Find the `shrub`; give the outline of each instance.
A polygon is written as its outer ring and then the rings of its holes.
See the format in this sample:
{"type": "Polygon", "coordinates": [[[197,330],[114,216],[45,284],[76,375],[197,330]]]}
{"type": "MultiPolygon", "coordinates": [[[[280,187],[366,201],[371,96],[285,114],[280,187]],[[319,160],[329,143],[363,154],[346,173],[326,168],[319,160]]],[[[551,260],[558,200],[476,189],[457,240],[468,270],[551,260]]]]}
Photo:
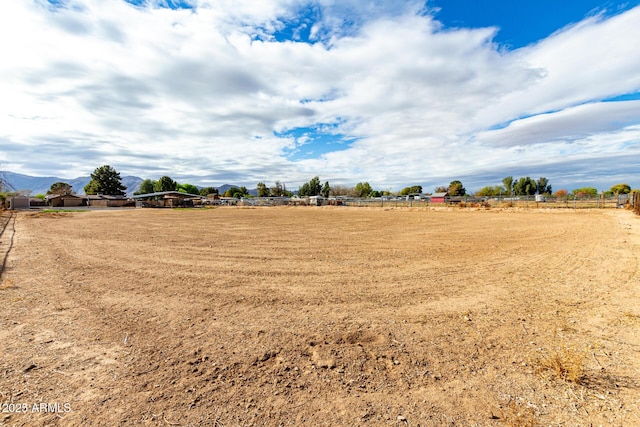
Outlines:
{"type": "Polygon", "coordinates": [[[562,380],[579,384],[584,380],[585,374],[584,362],[585,360],[585,355],[573,349],[562,348],[564,349],[546,354],[541,357],[533,363],[538,373],[550,374],[562,380]]]}

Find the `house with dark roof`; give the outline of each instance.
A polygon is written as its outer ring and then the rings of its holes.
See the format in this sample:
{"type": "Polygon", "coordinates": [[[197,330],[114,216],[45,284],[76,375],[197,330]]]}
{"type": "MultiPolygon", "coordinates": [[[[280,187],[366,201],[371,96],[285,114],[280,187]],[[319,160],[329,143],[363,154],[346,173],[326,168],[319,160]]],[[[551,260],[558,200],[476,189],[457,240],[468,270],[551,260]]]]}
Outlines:
{"type": "Polygon", "coordinates": [[[193,207],[195,204],[207,199],[204,196],[176,191],[165,191],[131,196],[131,199],[135,200],[136,207],[193,207]]]}
{"type": "Polygon", "coordinates": [[[84,197],[73,194],[50,194],[45,196],[45,199],[48,205],[52,207],[75,207],[82,206],[84,201],[84,197]]]}
{"type": "Polygon", "coordinates": [[[123,207],[129,205],[133,206],[134,203],[132,202],[124,196],[119,196],[98,194],[96,195],[87,195],[86,197],[87,205],[94,207],[123,207]]]}

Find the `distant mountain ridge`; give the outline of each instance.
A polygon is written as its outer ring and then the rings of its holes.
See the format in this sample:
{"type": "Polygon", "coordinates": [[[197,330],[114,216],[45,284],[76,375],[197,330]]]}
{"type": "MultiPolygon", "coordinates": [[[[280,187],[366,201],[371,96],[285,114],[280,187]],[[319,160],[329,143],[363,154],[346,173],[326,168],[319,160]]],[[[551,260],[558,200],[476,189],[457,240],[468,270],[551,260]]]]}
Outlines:
{"type": "MultiPolygon", "coordinates": [[[[32,196],[38,194],[45,194],[54,182],[65,182],[71,185],[73,192],[80,195],[84,194],[84,188],[90,181],[90,176],[67,179],[56,177],[39,177],[27,175],[6,171],[0,171],[0,175],[7,183],[12,191],[30,190],[32,196]]],[[[143,179],[135,176],[122,176],[122,183],[126,188],[126,193],[129,197],[138,190],[143,179]]],[[[236,185],[225,184],[217,187],[220,194],[222,194],[229,189],[233,187],[240,187],[236,185]]],[[[253,189],[247,191],[253,195],[257,195],[257,190],[253,189]]],[[[201,190],[202,186],[196,186],[201,190]]]]}
{"type": "MultiPolygon", "coordinates": [[[[72,186],[72,191],[79,195],[84,194],[84,188],[91,180],[90,176],[67,179],[56,177],[40,177],[32,176],[6,171],[0,171],[0,174],[10,187],[10,189],[17,191],[26,190],[30,190],[32,195],[41,194],[45,194],[50,188],[53,183],[58,182],[65,182],[72,186]]],[[[132,195],[139,187],[143,179],[135,176],[122,176],[122,183],[126,188],[127,195],[132,195]]]]}

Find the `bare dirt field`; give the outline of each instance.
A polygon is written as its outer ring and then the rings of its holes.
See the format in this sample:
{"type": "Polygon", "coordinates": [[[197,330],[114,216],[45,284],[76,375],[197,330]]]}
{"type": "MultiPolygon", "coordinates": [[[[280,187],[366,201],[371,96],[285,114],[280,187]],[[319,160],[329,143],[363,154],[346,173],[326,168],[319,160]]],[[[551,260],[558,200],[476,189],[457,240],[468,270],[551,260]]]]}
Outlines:
{"type": "Polygon", "coordinates": [[[0,284],[0,426],[91,426],[142,425],[173,426],[455,426],[640,426],[640,218],[624,210],[447,210],[296,207],[292,208],[224,208],[201,210],[123,210],[68,213],[18,213],[14,222],[4,212],[0,249],[10,250],[0,284]]]}

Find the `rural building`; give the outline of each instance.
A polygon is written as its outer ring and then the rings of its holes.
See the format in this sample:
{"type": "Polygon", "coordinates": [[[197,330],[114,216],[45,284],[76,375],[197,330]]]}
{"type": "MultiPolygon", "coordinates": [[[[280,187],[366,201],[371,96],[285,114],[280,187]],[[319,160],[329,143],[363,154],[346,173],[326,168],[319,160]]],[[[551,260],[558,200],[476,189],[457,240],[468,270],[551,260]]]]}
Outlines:
{"type": "Polygon", "coordinates": [[[45,197],[48,205],[52,207],[75,207],[82,206],[84,201],[83,197],[71,194],[66,194],[62,195],[58,194],[52,194],[45,197]]]}
{"type": "Polygon", "coordinates": [[[46,199],[42,199],[37,197],[30,197],[30,206],[33,207],[43,207],[47,206],[47,204],[46,199]]]}
{"type": "Polygon", "coordinates": [[[324,204],[324,199],[322,196],[318,195],[316,196],[310,196],[308,199],[308,204],[311,206],[320,206],[324,204]]]}
{"type": "Polygon", "coordinates": [[[164,192],[160,192],[150,193],[132,196],[131,199],[136,200],[136,207],[167,207],[171,208],[176,207],[193,207],[195,203],[200,203],[207,198],[199,195],[184,193],[177,191],[166,191],[164,192]]]}
{"type": "Polygon", "coordinates": [[[30,207],[30,198],[26,196],[15,196],[10,198],[9,203],[10,201],[10,209],[29,209],[30,207]]]}
{"type": "Polygon", "coordinates": [[[441,193],[435,193],[431,195],[430,200],[431,203],[445,203],[447,200],[448,196],[448,192],[443,192],[441,193]]]}
{"type": "Polygon", "coordinates": [[[131,204],[129,200],[123,196],[117,196],[97,194],[98,195],[87,195],[86,198],[88,206],[97,207],[122,207],[131,204]]]}

